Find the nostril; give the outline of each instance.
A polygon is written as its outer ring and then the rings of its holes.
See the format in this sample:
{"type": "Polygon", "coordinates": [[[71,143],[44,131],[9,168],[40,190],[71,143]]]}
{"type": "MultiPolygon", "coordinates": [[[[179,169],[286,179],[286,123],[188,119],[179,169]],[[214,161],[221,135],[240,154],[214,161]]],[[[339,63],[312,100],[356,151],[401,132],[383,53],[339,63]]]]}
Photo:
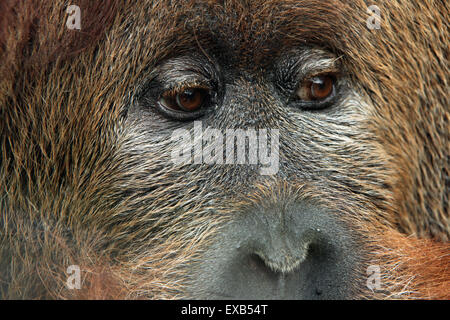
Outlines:
{"type": "Polygon", "coordinates": [[[269,274],[274,272],[267,266],[267,265],[261,257],[257,254],[250,254],[248,257],[248,262],[249,270],[255,272],[263,273],[267,273],[269,274]]]}
{"type": "Polygon", "coordinates": [[[239,267],[240,271],[247,275],[246,277],[247,279],[251,278],[258,279],[263,282],[268,281],[271,283],[276,283],[279,279],[280,273],[275,271],[269,267],[266,263],[258,254],[253,253],[247,255],[245,259],[245,264],[239,267]]]}
{"type": "Polygon", "coordinates": [[[310,260],[318,262],[323,261],[325,261],[331,258],[334,254],[332,253],[336,251],[336,250],[335,246],[331,244],[325,239],[320,239],[320,240],[313,242],[311,242],[308,246],[307,255],[310,260]]]}

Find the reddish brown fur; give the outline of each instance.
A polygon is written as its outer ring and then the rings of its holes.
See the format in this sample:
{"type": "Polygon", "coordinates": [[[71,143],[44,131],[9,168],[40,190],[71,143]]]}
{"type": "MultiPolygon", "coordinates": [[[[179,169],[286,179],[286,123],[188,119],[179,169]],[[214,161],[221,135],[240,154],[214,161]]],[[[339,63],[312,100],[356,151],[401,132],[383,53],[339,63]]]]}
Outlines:
{"type": "Polygon", "coordinates": [[[407,237],[395,231],[387,231],[379,241],[379,250],[376,254],[391,274],[391,279],[384,280],[396,287],[393,291],[402,292],[410,298],[427,299],[450,299],[449,289],[450,281],[450,276],[448,260],[449,254],[448,245],[443,243],[437,243],[430,240],[418,239],[407,237]],[[395,273],[390,271],[395,269],[395,273]],[[389,242],[389,246],[385,245],[389,242]]]}
{"type": "MultiPolygon", "coordinates": [[[[103,131],[107,122],[121,123],[122,112],[117,104],[147,65],[178,53],[184,43],[165,41],[166,29],[181,37],[195,31],[199,46],[207,45],[209,39],[201,32],[210,28],[190,2],[181,8],[162,3],[151,9],[143,4],[77,1],[84,15],[82,32],[67,30],[65,26],[65,3],[47,5],[40,2],[1,1],[0,6],[0,147],[0,208],[3,237],[0,243],[0,262],[11,260],[12,284],[8,292],[0,292],[7,298],[176,298],[183,297],[184,274],[178,265],[199,255],[198,243],[209,244],[222,220],[231,218],[226,215],[204,229],[199,238],[187,240],[176,236],[159,247],[145,252],[139,250],[141,233],[129,234],[125,228],[103,229],[110,221],[103,213],[124,213],[126,204],[112,209],[109,204],[118,192],[112,177],[123,177],[122,162],[104,164],[117,155],[122,142],[113,131],[103,131]],[[146,27],[154,39],[143,36],[139,45],[132,48],[115,46],[123,39],[128,16],[146,27]],[[65,268],[75,260],[84,272],[83,291],[65,291],[65,268]],[[110,258],[125,237],[137,243],[118,261],[110,258]],[[161,19],[146,23],[146,17],[154,12],[161,14],[161,19]],[[127,62],[117,64],[125,55],[127,62]],[[189,23],[179,24],[185,18],[189,23]]],[[[220,17],[238,16],[224,22],[217,37],[223,40],[234,31],[243,35],[240,49],[249,48],[259,56],[248,53],[246,57],[252,61],[264,60],[277,40],[269,30],[290,35],[281,46],[305,43],[323,45],[338,54],[345,54],[343,64],[363,91],[369,95],[375,106],[370,122],[375,144],[391,166],[389,176],[368,167],[365,172],[378,174],[388,182],[390,188],[378,190],[383,199],[369,204],[364,196],[359,198],[361,206],[349,206],[345,211],[358,213],[346,222],[365,235],[369,261],[382,265],[386,295],[378,294],[376,298],[405,298],[450,299],[450,238],[448,192],[449,162],[448,39],[449,12],[442,1],[377,1],[384,18],[381,30],[358,28],[367,18],[365,1],[289,1],[260,3],[229,1],[225,7],[215,1],[209,1],[209,12],[220,17]]],[[[278,199],[288,194],[319,195],[322,191],[283,185],[285,181],[276,181],[271,185],[258,186],[250,200],[234,199],[236,208],[265,199],[278,199]]],[[[137,227],[142,221],[129,221],[137,227]]],[[[324,200],[332,208],[336,203],[324,200]]],[[[138,187],[140,181],[131,181],[138,187]]]]}

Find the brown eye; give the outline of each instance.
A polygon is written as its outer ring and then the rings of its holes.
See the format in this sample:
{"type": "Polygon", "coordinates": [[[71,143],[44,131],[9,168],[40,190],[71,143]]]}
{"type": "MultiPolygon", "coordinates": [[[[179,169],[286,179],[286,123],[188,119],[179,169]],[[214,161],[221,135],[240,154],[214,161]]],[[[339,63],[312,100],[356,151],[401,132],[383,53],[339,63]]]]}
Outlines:
{"type": "Polygon", "coordinates": [[[303,82],[297,91],[298,97],[303,101],[319,101],[324,100],[330,96],[334,94],[335,78],[331,75],[320,75],[309,79],[303,82]]]}
{"type": "Polygon", "coordinates": [[[180,91],[164,93],[160,101],[165,107],[176,111],[193,112],[199,110],[203,106],[208,95],[208,90],[201,88],[187,88],[180,91]]]}

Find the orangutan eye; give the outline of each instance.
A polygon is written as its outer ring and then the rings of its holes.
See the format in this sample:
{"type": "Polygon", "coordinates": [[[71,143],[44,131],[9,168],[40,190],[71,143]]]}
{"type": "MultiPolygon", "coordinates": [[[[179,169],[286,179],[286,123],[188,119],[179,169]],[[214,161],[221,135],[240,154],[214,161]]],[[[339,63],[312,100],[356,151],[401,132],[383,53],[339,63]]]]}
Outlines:
{"type": "Polygon", "coordinates": [[[197,88],[187,88],[180,91],[171,92],[167,92],[163,94],[160,102],[166,107],[178,111],[193,112],[199,110],[203,106],[208,94],[207,89],[197,88]]]}
{"type": "Polygon", "coordinates": [[[298,88],[296,93],[298,98],[302,101],[307,102],[321,102],[334,95],[335,91],[335,86],[336,78],[332,75],[326,74],[318,75],[303,81],[298,88]]]}
{"type": "Polygon", "coordinates": [[[186,120],[199,117],[204,109],[208,106],[210,98],[209,90],[204,88],[192,87],[186,87],[179,90],[168,90],[162,94],[158,102],[161,109],[170,117],[180,120],[186,120]]]}

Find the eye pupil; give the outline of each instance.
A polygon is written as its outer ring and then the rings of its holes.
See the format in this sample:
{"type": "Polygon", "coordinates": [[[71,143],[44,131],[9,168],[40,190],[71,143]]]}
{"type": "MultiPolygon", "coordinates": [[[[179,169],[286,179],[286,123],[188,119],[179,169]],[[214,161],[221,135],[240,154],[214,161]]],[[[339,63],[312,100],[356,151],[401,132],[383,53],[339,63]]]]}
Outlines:
{"type": "Polygon", "coordinates": [[[194,111],[198,109],[202,106],[206,94],[205,90],[196,88],[189,88],[184,90],[176,96],[176,101],[179,107],[184,110],[187,111],[194,111]]]}
{"type": "Polygon", "coordinates": [[[316,99],[323,99],[330,95],[332,93],[333,85],[333,81],[329,76],[326,76],[322,77],[317,77],[313,79],[312,78],[311,91],[311,97],[313,100],[316,99]]]}
{"type": "Polygon", "coordinates": [[[168,91],[164,93],[161,97],[159,101],[160,106],[167,110],[171,110],[177,112],[192,113],[199,110],[205,106],[206,100],[209,94],[209,90],[202,88],[194,88],[186,88],[179,91],[168,91]]]}
{"type": "Polygon", "coordinates": [[[302,101],[307,102],[315,101],[318,102],[327,98],[333,94],[334,90],[335,82],[335,78],[331,75],[325,74],[323,75],[319,75],[308,79],[302,82],[300,86],[297,91],[297,95],[302,101]]]}

